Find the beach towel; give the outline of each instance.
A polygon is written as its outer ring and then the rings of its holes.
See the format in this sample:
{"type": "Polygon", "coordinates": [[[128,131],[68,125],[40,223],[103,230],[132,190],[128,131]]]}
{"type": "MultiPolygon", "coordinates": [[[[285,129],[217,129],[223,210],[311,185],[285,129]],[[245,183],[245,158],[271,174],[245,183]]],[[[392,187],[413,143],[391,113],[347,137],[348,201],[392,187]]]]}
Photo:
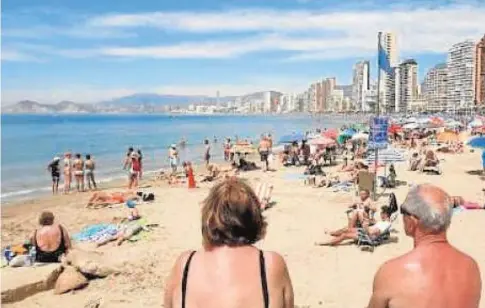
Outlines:
{"type": "Polygon", "coordinates": [[[118,229],[116,225],[112,224],[93,224],[95,225],[90,225],[84,228],[78,233],[73,235],[72,238],[74,241],[81,242],[98,242],[103,240],[107,238],[110,238],[114,236],[118,233],[118,229]]]}

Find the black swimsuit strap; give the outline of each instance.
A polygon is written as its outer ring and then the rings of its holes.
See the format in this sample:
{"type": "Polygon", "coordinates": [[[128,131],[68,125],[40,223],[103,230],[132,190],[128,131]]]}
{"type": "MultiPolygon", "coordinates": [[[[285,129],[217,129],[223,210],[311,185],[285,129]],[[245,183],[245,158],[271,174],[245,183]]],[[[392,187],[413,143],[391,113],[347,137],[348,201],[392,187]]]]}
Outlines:
{"type": "Polygon", "coordinates": [[[183,274],[182,283],[182,308],[185,308],[186,295],[187,287],[187,283],[188,273],[190,265],[192,258],[196,251],[192,251],[190,254],[188,259],[185,265],[183,274]]]}
{"type": "Polygon", "coordinates": [[[263,256],[263,251],[260,251],[260,258],[259,256],[260,262],[260,270],[262,289],[263,290],[264,306],[265,308],[269,308],[269,295],[267,281],[265,263],[264,254],[263,256]]]}

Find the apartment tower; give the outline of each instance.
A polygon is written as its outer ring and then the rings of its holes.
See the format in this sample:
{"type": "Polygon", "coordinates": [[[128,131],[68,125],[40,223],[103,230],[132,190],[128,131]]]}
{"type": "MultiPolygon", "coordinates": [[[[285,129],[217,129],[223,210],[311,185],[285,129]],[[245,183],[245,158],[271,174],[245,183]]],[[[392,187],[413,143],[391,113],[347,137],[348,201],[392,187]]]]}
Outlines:
{"type": "Polygon", "coordinates": [[[485,105],[485,34],[479,42],[476,47],[475,70],[475,104],[483,106],[485,105]]]}
{"type": "Polygon", "coordinates": [[[448,71],[446,63],[441,63],[430,69],[427,73],[424,79],[422,87],[422,92],[424,97],[427,102],[427,110],[432,112],[445,111],[447,108],[447,91],[448,75],[448,71]]]}
{"type": "Polygon", "coordinates": [[[477,44],[474,41],[468,40],[453,45],[448,53],[448,58],[447,62],[448,70],[447,99],[447,107],[448,111],[453,111],[458,109],[472,106],[475,101],[475,69],[476,69],[475,65],[477,44]]]}
{"type": "MultiPolygon", "coordinates": [[[[395,110],[396,102],[396,95],[395,91],[396,83],[396,78],[395,73],[387,72],[381,69],[381,78],[379,82],[380,92],[380,101],[379,105],[382,112],[391,112],[395,110]]],[[[387,33],[382,33],[380,37],[380,44],[386,53],[391,67],[396,67],[398,64],[398,53],[397,42],[395,34],[389,32],[387,33]]]]}
{"type": "Polygon", "coordinates": [[[405,112],[409,109],[411,105],[418,97],[418,66],[417,62],[413,59],[409,59],[401,63],[398,68],[395,69],[396,83],[396,99],[395,112],[405,112]]]}
{"type": "Polygon", "coordinates": [[[365,102],[365,97],[370,89],[370,65],[369,61],[360,61],[355,64],[353,68],[352,98],[353,104],[356,106],[357,110],[366,112],[371,111],[369,106],[365,102]]]}

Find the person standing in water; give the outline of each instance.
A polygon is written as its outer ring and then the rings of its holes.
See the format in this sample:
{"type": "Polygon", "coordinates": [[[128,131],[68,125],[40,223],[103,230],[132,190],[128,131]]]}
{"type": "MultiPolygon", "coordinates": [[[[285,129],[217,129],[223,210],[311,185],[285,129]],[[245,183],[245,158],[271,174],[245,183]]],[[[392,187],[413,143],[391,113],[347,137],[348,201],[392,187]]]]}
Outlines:
{"type": "Polygon", "coordinates": [[[210,146],[209,141],[207,138],[204,142],[205,146],[204,159],[206,166],[208,166],[210,162],[210,156],[211,158],[210,151],[210,146]]]}
{"type": "Polygon", "coordinates": [[[63,164],[64,182],[64,194],[68,194],[70,191],[72,179],[72,166],[71,159],[72,155],[70,152],[66,152],[64,156],[63,164]]]}
{"type": "Polygon", "coordinates": [[[134,151],[134,149],[133,147],[129,147],[125,158],[124,161],[123,166],[123,170],[127,170],[131,164],[131,155],[134,151]]]}
{"type": "Polygon", "coordinates": [[[172,170],[172,174],[174,174],[177,172],[178,160],[178,152],[175,144],[172,144],[169,150],[169,160],[170,166],[172,170]]]}
{"type": "Polygon", "coordinates": [[[90,190],[92,190],[92,186],[96,191],[97,187],[95,180],[94,173],[95,167],[95,163],[90,154],[87,154],[86,156],[85,167],[85,171],[86,179],[89,191],[90,190]],[[92,184],[93,186],[90,185],[92,184]]]}
{"type": "Polygon", "coordinates": [[[84,190],[84,163],[81,157],[81,153],[80,155],[79,153],[75,155],[75,159],[73,162],[73,166],[74,174],[76,182],[76,188],[78,192],[83,192],[84,190]]]}
{"type": "Polygon", "coordinates": [[[48,169],[51,173],[52,179],[52,191],[53,195],[58,193],[58,189],[60,178],[60,158],[56,156],[53,159],[49,165],[48,164],[48,169]]]}

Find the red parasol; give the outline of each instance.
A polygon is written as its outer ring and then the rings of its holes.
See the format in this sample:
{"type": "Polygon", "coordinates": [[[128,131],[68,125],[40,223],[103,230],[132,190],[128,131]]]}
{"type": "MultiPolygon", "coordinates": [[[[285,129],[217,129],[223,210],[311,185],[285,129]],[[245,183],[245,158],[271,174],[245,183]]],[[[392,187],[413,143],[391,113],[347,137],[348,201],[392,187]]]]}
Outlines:
{"type": "Polygon", "coordinates": [[[403,130],[401,126],[396,124],[392,124],[388,129],[388,132],[392,134],[403,132],[401,131],[403,130]]]}
{"type": "Polygon", "coordinates": [[[338,138],[339,132],[337,130],[332,128],[327,130],[322,133],[322,136],[336,140],[338,138]]]}

